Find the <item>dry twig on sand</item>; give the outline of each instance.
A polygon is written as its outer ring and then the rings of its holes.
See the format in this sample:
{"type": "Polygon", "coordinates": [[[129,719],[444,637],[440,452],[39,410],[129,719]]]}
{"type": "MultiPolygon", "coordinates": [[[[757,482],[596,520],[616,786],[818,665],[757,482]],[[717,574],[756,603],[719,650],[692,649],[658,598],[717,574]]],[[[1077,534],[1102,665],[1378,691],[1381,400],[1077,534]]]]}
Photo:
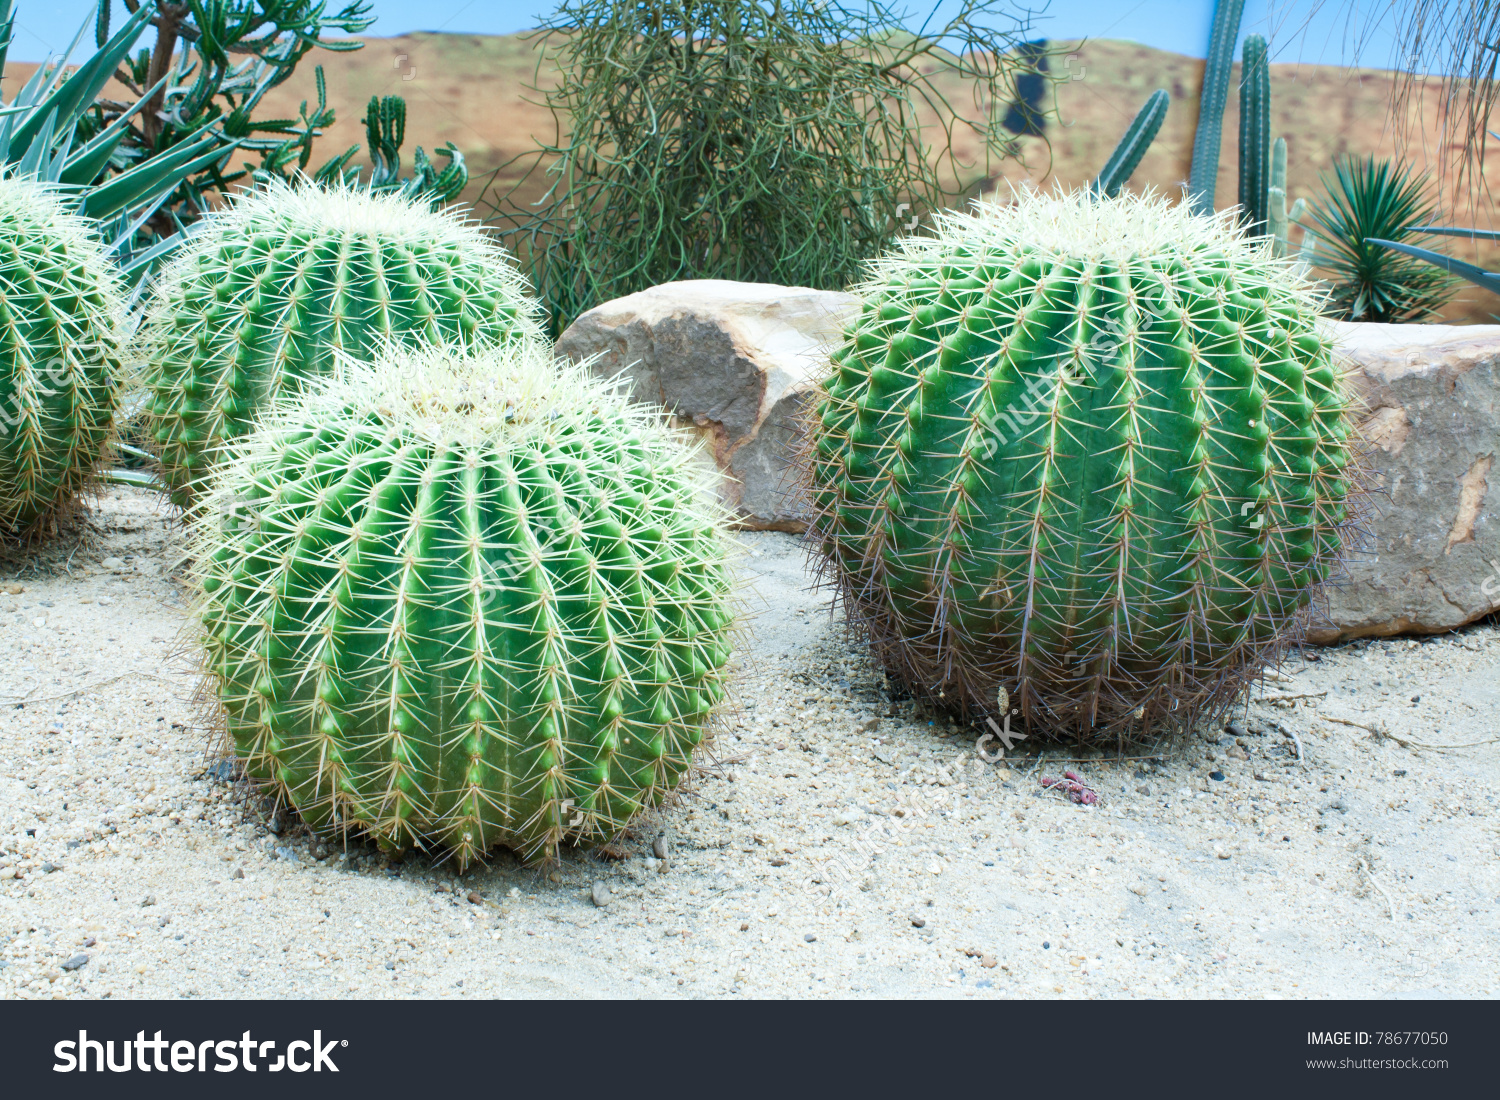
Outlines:
{"type": "Polygon", "coordinates": [[[1406,747],[1442,750],[1467,748],[1500,742],[1500,737],[1458,744],[1449,743],[1441,744],[1424,742],[1402,737],[1390,732],[1383,722],[1376,727],[1329,715],[1322,715],[1325,720],[1364,730],[1378,737],[1386,737],[1406,747]]]}

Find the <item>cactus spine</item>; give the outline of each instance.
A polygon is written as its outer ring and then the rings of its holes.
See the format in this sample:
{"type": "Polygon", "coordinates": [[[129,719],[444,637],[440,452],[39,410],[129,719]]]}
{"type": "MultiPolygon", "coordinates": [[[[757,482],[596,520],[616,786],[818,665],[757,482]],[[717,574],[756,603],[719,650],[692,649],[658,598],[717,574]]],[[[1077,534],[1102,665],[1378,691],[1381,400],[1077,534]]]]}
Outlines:
{"type": "Polygon", "coordinates": [[[1240,94],[1239,178],[1239,202],[1242,220],[1251,235],[1266,234],[1268,218],[1268,162],[1270,157],[1269,76],[1266,41],[1261,35],[1250,35],[1243,46],[1240,94]]]}
{"type": "Polygon", "coordinates": [[[1115,197],[1134,172],[1160,129],[1170,103],[1170,96],[1165,90],[1157,89],[1148,99],[1130,125],[1092,186],[1093,192],[1111,198],[1115,197]]]}
{"type": "Polygon", "coordinates": [[[115,386],[119,375],[118,342],[123,311],[117,275],[88,222],[69,212],[50,188],[26,179],[0,178],[0,535],[13,536],[30,533],[73,499],[89,478],[111,431],[115,386]]]}
{"type": "Polygon", "coordinates": [[[196,520],[206,670],[234,746],[251,777],[272,787],[315,828],[367,831],[384,847],[435,846],[453,850],[461,867],[497,843],[517,848],[530,861],[552,858],[563,843],[611,838],[641,809],[660,803],[685,778],[723,684],[731,618],[720,509],[698,489],[692,455],[649,409],[632,406],[580,368],[555,369],[548,346],[528,342],[477,351],[391,348],[374,366],[355,362],[270,412],[213,476],[212,504],[196,520]]]}
{"type": "Polygon", "coordinates": [[[192,500],[223,445],[249,430],[257,412],[280,393],[328,372],[337,353],[364,356],[385,340],[492,341],[539,334],[533,303],[507,254],[476,226],[406,197],[346,187],[288,186],[277,182],[238,198],[228,211],[213,216],[166,273],[142,335],[153,434],[167,481],[183,500],[192,500]]]}
{"type": "Polygon", "coordinates": [[[1232,70],[1234,48],[1241,22],[1244,0],[1217,0],[1211,34],[1191,163],[1188,204],[1193,213],[1204,215],[1213,214],[1220,149],[1223,111],[1226,103],[1232,70]]]}
{"type": "Polygon", "coordinates": [[[990,713],[1001,688],[1034,728],[1082,739],[1186,722],[1222,709],[1295,631],[1317,587],[1342,553],[1348,533],[1349,427],[1345,390],[1315,329],[1317,302],[1308,286],[1234,227],[1232,214],[1203,219],[1153,197],[1102,199],[1080,192],[1068,195],[1019,194],[1012,205],[941,217],[935,237],[910,239],[878,263],[815,404],[805,458],[816,554],[887,670],[917,693],[970,713],[990,713]]]}

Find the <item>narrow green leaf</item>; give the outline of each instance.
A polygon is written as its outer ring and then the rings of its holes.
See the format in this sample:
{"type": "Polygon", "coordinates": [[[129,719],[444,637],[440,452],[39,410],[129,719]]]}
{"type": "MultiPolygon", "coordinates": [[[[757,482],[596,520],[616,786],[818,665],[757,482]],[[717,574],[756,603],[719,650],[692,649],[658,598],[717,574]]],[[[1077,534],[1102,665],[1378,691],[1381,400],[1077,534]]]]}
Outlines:
{"type": "Polygon", "coordinates": [[[115,469],[105,469],[98,472],[97,477],[102,483],[143,488],[167,493],[168,487],[159,480],[154,472],[143,470],[115,469]]]}
{"type": "Polygon", "coordinates": [[[93,190],[83,203],[82,212],[87,217],[103,218],[144,201],[160,189],[171,190],[187,176],[221,158],[238,146],[238,141],[219,145],[217,136],[210,133],[146,161],[93,190]]]}
{"type": "Polygon", "coordinates": [[[148,4],[142,6],[126,23],[107,45],[79,67],[73,75],[53,91],[47,100],[30,119],[17,128],[12,138],[12,146],[26,147],[39,130],[43,121],[40,114],[49,109],[55,110],[59,120],[68,125],[91,104],[114,73],[118,64],[143,30],[154,11],[154,5],[148,4]]]}
{"type": "Polygon", "coordinates": [[[1500,296],[1500,272],[1487,272],[1477,266],[1445,256],[1427,249],[1376,238],[1365,238],[1368,243],[1381,245],[1417,258],[1467,280],[1500,296]]]}
{"type": "Polygon", "coordinates": [[[1413,227],[1412,231],[1436,235],[1452,236],[1474,240],[1485,240],[1500,241],[1500,231],[1448,227],[1426,226],[1413,227]]]}

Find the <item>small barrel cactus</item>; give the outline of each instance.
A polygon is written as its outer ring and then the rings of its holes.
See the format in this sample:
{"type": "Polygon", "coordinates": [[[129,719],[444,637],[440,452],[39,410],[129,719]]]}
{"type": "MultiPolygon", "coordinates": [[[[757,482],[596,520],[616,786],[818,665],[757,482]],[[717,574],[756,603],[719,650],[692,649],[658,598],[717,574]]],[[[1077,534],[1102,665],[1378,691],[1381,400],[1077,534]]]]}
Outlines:
{"type": "Polygon", "coordinates": [[[651,409],[627,404],[616,389],[571,366],[559,372],[546,345],[523,342],[477,350],[391,347],[372,365],[349,362],[334,375],[275,407],[214,472],[212,492],[195,519],[207,674],[247,775],[273,788],[315,829],[364,831],[390,850],[416,845],[452,849],[461,867],[499,843],[536,862],[554,857],[560,844],[610,838],[644,808],[661,803],[684,778],[723,688],[731,615],[721,507],[699,486],[698,461],[651,409]]]}
{"type": "Polygon", "coordinates": [[[152,432],[167,481],[183,504],[194,499],[223,445],[249,430],[258,411],[284,391],[329,371],[337,353],[364,356],[386,341],[474,342],[538,336],[537,307],[506,252],[475,225],[449,211],[431,212],[426,203],[352,187],[273,184],[238,197],[228,209],[213,215],[164,274],[140,337],[140,356],[145,362],[152,432]]]}
{"type": "Polygon", "coordinates": [[[1299,628],[1314,592],[1346,550],[1352,527],[1349,397],[1315,326],[1317,297],[1265,244],[1248,241],[1229,216],[1201,217],[1151,196],[1100,199],[1080,194],[1019,194],[1013,204],[942,216],[934,236],[909,239],[876,266],[811,412],[805,451],[814,553],[889,672],[915,692],[973,715],[992,717],[1006,691],[1030,729],[1118,743],[1153,726],[1180,726],[1223,708],[1299,628]]]}
{"type": "Polygon", "coordinates": [[[111,432],[116,384],[121,370],[118,354],[124,312],[117,276],[89,222],[74,215],[49,188],[27,179],[0,178],[0,535],[28,535],[73,500],[89,479],[111,432]]]}

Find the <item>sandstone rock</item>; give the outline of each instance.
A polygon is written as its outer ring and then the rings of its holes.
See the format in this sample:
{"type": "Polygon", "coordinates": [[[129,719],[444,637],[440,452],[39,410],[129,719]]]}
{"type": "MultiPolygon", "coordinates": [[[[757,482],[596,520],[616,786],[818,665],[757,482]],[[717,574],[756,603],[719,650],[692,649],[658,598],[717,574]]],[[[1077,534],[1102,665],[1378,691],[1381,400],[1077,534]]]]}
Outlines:
{"type": "Polygon", "coordinates": [[[1500,469],[1495,464],[1500,438],[1500,326],[1397,325],[1332,322],[1327,326],[1336,348],[1355,366],[1353,381],[1364,402],[1361,420],[1376,494],[1369,551],[1351,563],[1346,583],[1330,593],[1328,623],[1311,632],[1312,641],[1327,642],[1361,636],[1450,631],[1500,608],[1500,469]]]}
{"type": "Polygon", "coordinates": [[[597,355],[593,369],[603,376],[625,375],[631,379],[633,397],[665,406],[681,425],[700,437],[717,467],[719,494],[744,527],[801,531],[806,522],[785,492],[796,418],[856,302],[852,295],[807,288],[713,280],[671,282],[602,304],[582,315],[559,338],[557,354],[578,361],[597,355]]]}

